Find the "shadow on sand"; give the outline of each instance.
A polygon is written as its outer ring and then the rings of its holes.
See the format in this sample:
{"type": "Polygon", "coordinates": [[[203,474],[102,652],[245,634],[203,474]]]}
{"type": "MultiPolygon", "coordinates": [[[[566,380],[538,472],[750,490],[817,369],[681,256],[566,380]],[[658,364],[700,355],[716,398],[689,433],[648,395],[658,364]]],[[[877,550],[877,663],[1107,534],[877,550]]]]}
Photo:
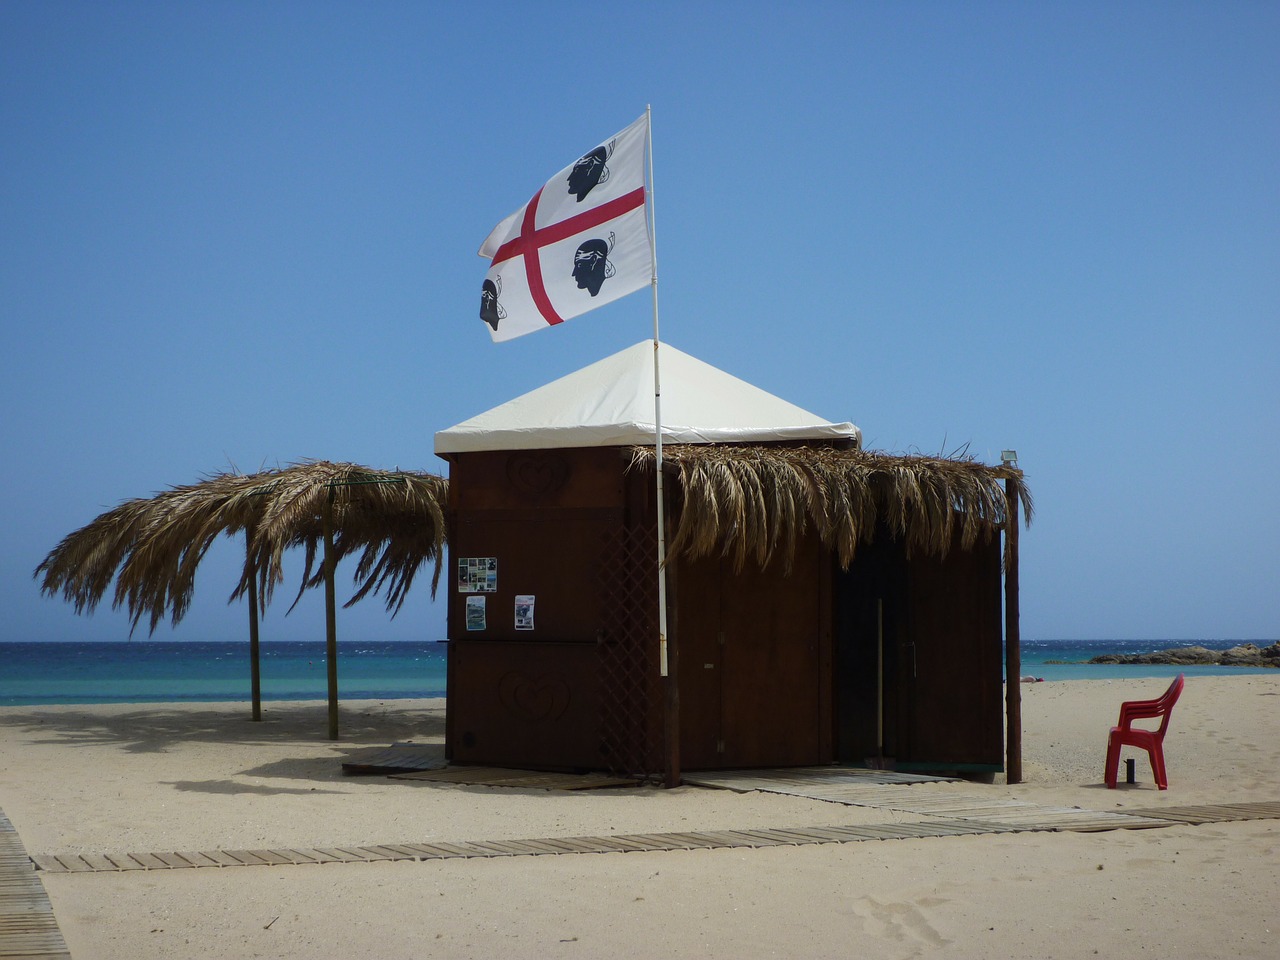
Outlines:
{"type": "Polygon", "coordinates": [[[164,705],[141,705],[123,710],[118,707],[33,708],[28,710],[9,709],[0,711],[0,727],[15,742],[24,736],[33,744],[62,744],[69,747],[115,745],[127,753],[161,753],[184,743],[198,742],[244,745],[331,744],[335,751],[324,762],[332,764],[334,756],[405,740],[428,741],[444,735],[444,700],[363,702],[339,707],[339,740],[327,740],[327,704],[323,702],[285,702],[264,704],[262,721],[251,721],[247,704],[190,705],[177,709],[164,705]]]}

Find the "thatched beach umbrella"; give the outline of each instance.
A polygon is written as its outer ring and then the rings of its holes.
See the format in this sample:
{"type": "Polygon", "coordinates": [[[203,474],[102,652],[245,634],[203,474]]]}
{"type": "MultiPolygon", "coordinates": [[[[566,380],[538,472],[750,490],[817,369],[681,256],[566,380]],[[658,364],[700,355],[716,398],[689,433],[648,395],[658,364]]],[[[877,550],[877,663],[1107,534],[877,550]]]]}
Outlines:
{"type": "Polygon", "coordinates": [[[218,535],[246,534],[246,563],[231,599],[249,596],[254,719],[260,719],[257,619],[282,577],[282,555],[289,546],[304,546],[307,560],[298,596],[311,586],[326,585],[330,672],[330,736],[336,737],[336,665],[333,569],[340,558],[359,551],[355,593],[347,606],[372,593],[385,593],[388,611],[398,612],[421,564],[434,561],[433,596],[441,570],[444,539],[443,503],[447,495],[447,481],[435,475],[406,471],[382,472],[352,464],[315,461],[253,474],[218,474],[196,484],[174,487],[151,498],[129,500],[64,538],[34,571],[44,593],[64,596],[79,613],[92,612],[115,580],[112,608],[126,608],[134,629],[146,616],[151,633],[167,617],[176,625],[189,609],[198,564],[218,535]],[[314,572],[315,554],[323,548],[326,561],[321,571],[314,572]]]}
{"type": "Polygon", "coordinates": [[[77,613],[92,613],[115,580],[112,607],[128,609],[132,630],[147,616],[151,633],[166,616],[176,625],[185,615],[193,594],[195,570],[211,543],[222,533],[250,532],[256,524],[258,509],[235,516],[226,509],[231,495],[237,488],[253,486],[257,475],[222,474],[196,484],[175,487],[149,498],[130,499],[65,537],[34,571],[45,594],[60,594],[74,605],[77,613]]]}
{"type": "Polygon", "coordinates": [[[393,616],[400,609],[422,563],[434,561],[431,589],[434,598],[441,573],[445,538],[445,523],[442,504],[447,501],[447,480],[432,474],[400,471],[385,473],[350,464],[318,461],[280,471],[240,496],[262,499],[265,504],[250,542],[250,556],[237,595],[243,591],[253,597],[256,577],[264,605],[271,598],[275,585],[283,580],[282,559],[285,549],[302,546],[305,553],[305,568],[294,605],[308,587],[325,586],[330,739],[338,737],[335,567],[340,558],[360,553],[355,576],[358,589],[345,606],[350,606],[369,594],[384,593],[387,609],[393,616]]]}

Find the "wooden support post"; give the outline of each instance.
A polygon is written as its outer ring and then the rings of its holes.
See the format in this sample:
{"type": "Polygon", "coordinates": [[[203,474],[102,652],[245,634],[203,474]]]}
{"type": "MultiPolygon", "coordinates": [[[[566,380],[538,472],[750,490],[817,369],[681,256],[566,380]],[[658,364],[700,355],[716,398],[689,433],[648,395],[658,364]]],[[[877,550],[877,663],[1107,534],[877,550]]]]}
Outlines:
{"type": "MultiPolygon", "coordinates": [[[[250,559],[246,567],[250,571],[248,595],[252,711],[251,716],[252,721],[262,721],[261,700],[259,625],[259,617],[256,569],[250,559]]],[[[249,552],[248,534],[245,551],[249,552]]]]}
{"type": "Polygon", "coordinates": [[[328,739],[335,740],[339,739],[338,704],[338,681],[336,627],[336,602],[333,507],[336,490],[330,486],[323,516],[325,599],[326,619],[326,651],[328,682],[328,739]]]}
{"type": "Polygon", "coordinates": [[[1022,783],[1021,667],[1019,613],[1018,532],[1019,513],[1016,487],[1012,479],[1006,479],[1005,572],[1005,624],[1007,728],[1006,735],[1006,779],[1009,784],[1022,783]]]}

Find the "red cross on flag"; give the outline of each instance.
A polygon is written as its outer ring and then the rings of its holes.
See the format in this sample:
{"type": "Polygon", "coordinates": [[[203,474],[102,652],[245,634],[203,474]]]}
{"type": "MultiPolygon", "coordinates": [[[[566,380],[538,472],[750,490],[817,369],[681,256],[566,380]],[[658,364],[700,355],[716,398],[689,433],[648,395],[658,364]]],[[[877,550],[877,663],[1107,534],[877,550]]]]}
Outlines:
{"type": "Polygon", "coordinates": [[[552,177],[528,203],[497,225],[483,243],[478,253],[492,261],[482,286],[480,317],[490,328],[493,341],[504,341],[560,323],[633,292],[652,282],[653,257],[645,206],[646,196],[644,169],[648,132],[647,114],[552,177]]]}

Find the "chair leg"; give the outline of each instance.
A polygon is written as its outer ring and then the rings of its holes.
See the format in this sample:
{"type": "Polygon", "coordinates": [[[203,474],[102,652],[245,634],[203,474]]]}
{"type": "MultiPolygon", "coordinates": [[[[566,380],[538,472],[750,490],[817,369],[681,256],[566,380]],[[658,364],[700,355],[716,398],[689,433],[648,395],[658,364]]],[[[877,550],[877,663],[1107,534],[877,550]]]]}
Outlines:
{"type": "Polygon", "coordinates": [[[1121,747],[1121,743],[1117,737],[1110,735],[1108,741],[1107,757],[1104,773],[1104,780],[1107,788],[1114,789],[1117,784],[1117,776],[1121,747]]]}
{"type": "Polygon", "coordinates": [[[1157,742],[1148,749],[1154,778],[1158,789],[1163,790],[1167,789],[1167,775],[1161,743],[1157,742]]]}

